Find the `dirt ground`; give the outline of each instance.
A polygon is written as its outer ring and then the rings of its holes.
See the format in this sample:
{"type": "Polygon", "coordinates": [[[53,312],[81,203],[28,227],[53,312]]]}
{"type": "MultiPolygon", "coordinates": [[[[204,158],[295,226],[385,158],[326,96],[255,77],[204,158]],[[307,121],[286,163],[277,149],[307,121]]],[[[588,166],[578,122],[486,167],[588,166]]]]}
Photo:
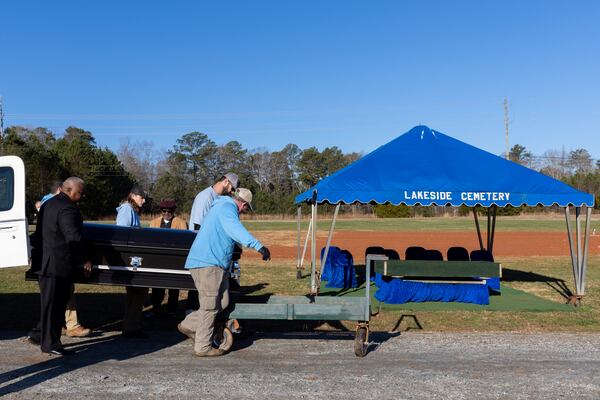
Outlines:
{"type": "MultiPolygon", "coordinates": [[[[476,232],[395,232],[341,231],[334,233],[332,245],[351,251],[357,263],[363,259],[366,248],[370,246],[380,246],[398,251],[402,259],[407,246],[420,246],[430,249],[440,250],[444,255],[449,247],[456,246],[462,246],[470,251],[480,248],[476,232]]],[[[522,232],[506,232],[496,233],[493,250],[495,257],[556,256],[569,256],[569,250],[568,237],[566,232],[522,232]]],[[[297,259],[297,240],[295,232],[285,231],[264,231],[256,233],[257,238],[271,250],[273,258],[286,259],[297,259]]],[[[589,255],[600,255],[600,235],[596,235],[589,238],[589,255]]],[[[319,249],[326,245],[326,234],[320,234],[317,241],[319,249]]],[[[247,251],[243,257],[258,257],[257,252],[247,251]]],[[[310,259],[310,247],[305,257],[310,259]]],[[[485,247],[485,232],[482,233],[485,247]]]]}
{"type": "Polygon", "coordinates": [[[66,358],[45,356],[18,337],[20,332],[0,331],[0,397],[8,399],[70,399],[83,398],[106,399],[319,399],[421,399],[444,400],[479,399],[600,399],[600,334],[430,333],[409,332],[398,335],[379,333],[371,335],[370,352],[363,358],[354,357],[352,332],[328,333],[260,333],[239,341],[229,355],[212,359],[201,359],[193,355],[191,342],[177,332],[155,332],[149,340],[128,340],[109,332],[99,332],[95,337],[65,340],[69,348],[78,353],[66,358]]]}

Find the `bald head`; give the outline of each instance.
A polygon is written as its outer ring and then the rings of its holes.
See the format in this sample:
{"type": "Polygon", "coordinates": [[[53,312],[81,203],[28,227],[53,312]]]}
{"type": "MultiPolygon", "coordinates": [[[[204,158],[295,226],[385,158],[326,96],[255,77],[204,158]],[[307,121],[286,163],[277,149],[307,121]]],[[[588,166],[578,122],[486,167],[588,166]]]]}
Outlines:
{"type": "Polygon", "coordinates": [[[81,178],[75,177],[70,177],[64,181],[61,188],[62,192],[66,194],[74,202],[78,202],[81,198],[83,194],[85,184],[81,178]]]}

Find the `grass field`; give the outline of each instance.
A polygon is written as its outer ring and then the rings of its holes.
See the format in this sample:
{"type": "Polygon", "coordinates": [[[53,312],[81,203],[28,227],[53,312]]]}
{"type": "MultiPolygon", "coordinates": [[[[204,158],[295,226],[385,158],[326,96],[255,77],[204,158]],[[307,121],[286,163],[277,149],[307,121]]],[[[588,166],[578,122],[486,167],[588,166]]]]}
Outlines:
{"type": "MultiPolygon", "coordinates": [[[[506,331],[529,332],[561,331],[580,332],[600,331],[600,256],[589,256],[586,284],[586,296],[581,307],[566,311],[554,311],[550,312],[466,310],[432,311],[418,309],[384,310],[372,319],[371,324],[374,329],[387,331],[394,330],[420,329],[428,331],[506,331]]],[[[502,263],[505,273],[503,283],[508,286],[560,304],[565,302],[567,292],[574,290],[570,259],[566,254],[562,257],[515,257],[495,260],[502,263]]],[[[39,313],[39,300],[37,283],[24,281],[24,268],[0,270],[0,326],[4,329],[27,329],[34,323],[39,313]]],[[[243,259],[242,285],[253,294],[301,295],[308,293],[309,278],[296,279],[295,260],[266,263],[243,259]]],[[[124,294],[123,288],[105,286],[77,285],[77,296],[82,322],[94,327],[115,323],[122,317],[124,294]]],[[[474,231],[473,218],[460,218],[389,219],[339,220],[336,226],[338,230],[369,231],[474,231]]],[[[546,218],[500,217],[497,223],[497,230],[516,231],[566,231],[564,219],[556,217],[546,218]]],[[[243,223],[252,231],[289,231],[291,235],[295,229],[295,221],[249,221],[243,223]]],[[[329,221],[321,221],[320,229],[327,229],[329,221]]],[[[170,322],[163,325],[173,329],[174,323],[170,322]]],[[[348,329],[353,329],[352,323],[344,323],[348,329]]],[[[183,300],[179,304],[182,312],[184,307],[183,300]]],[[[308,223],[303,221],[305,231],[308,223]]]]}
{"type": "MultiPolygon", "coordinates": [[[[566,311],[538,312],[519,311],[515,312],[476,310],[430,311],[406,309],[400,310],[383,310],[370,321],[373,329],[383,331],[415,329],[430,331],[502,331],[535,332],[555,331],[560,332],[600,332],[600,257],[590,257],[587,279],[587,294],[581,307],[566,311]]],[[[503,284],[557,303],[565,303],[565,291],[573,288],[570,261],[567,257],[553,258],[533,257],[500,260],[507,272],[503,284]]],[[[39,312],[38,284],[23,280],[25,268],[0,270],[0,325],[5,329],[28,329],[35,321],[39,312]]],[[[243,264],[242,285],[253,295],[267,294],[282,295],[305,295],[308,291],[310,278],[296,279],[295,263],[291,261],[279,263],[247,262],[243,264]]],[[[84,323],[93,327],[104,326],[115,323],[122,317],[124,288],[105,286],[77,285],[77,295],[80,317],[84,323]]],[[[159,322],[155,327],[172,329],[175,322],[159,322]]],[[[343,322],[346,329],[353,329],[353,322],[343,322]]],[[[181,300],[180,309],[184,306],[181,300]]]]}
{"type": "MultiPolygon", "coordinates": [[[[396,218],[376,219],[372,218],[364,219],[340,219],[336,221],[336,230],[361,231],[468,231],[475,230],[474,218],[470,217],[442,218],[396,218]]],[[[557,216],[549,217],[545,215],[538,218],[530,217],[498,217],[496,223],[496,231],[566,231],[566,220],[557,216]]],[[[297,229],[296,220],[285,220],[281,221],[273,220],[262,221],[250,220],[244,220],[244,225],[250,230],[267,230],[271,231],[278,230],[288,230],[293,231],[297,229]]],[[[318,228],[327,230],[331,223],[331,219],[325,218],[318,218],[318,228]]],[[[486,230],[486,218],[480,218],[480,228],[486,230]]],[[[301,225],[304,232],[308,227],[308,221],[304,220],[301,225]]],[[[600,231],[600,227],[596,222],[595,227],[600,231]]]]}
{"type": "MultiPolygon", "coordinates": [[[[336,230],[355,231],[468,231],[475,230],[475,224],[472,215],[463,217],[400,218],[341,218],[336,221],[336,230]]],[[[542,214],[538,215],[497,217],[496,226],[496,231],[566,231],[566,224],[564,216],[559,214],[542,214]]],[[[276,219],[262,220],[243,219],[243,223],[250,231],[295,231],[298,223],[293,219],[280,220],[276,219]]],[[[319,215],[318,226],[320,230],[328,230],[331,223],[331,215],[319,215]]],[[[487,217],[479,217],[480,228],[486,231],[487,223],[487,217]]],[[[600,225],[596,218],[592,217],[592,227],[600,233],[600,225]]],[[[305,232],[310,222],[304,218],[301,223],[301,227],[305,232]]],[[[114,220],[103,220],[101,221],[87,221],[105,224],[113,224],[114,220]]],[[[143,220],[142,225],[147,227],[150,220],[143,220]]],[[[34,230],[34,226],[30,226],[30,230],[34,230]]],[[[574,224],[574,217],[571,222],[574,224]]]]}

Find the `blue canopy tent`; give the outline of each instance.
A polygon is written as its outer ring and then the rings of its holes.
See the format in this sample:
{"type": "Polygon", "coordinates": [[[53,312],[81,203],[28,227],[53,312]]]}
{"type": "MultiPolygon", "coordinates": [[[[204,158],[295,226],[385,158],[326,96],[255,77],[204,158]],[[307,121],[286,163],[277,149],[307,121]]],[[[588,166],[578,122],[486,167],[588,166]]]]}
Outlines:
{"type": "MultiPolygon", "coordinates": [[[[584,295],[584,289],[591,210],[594,205],[594,196],[577,190],[555,179],[465,143],[425,126],[417,126],[344,168],[323,179],[295,199],[297,204],[308,203],[312,205],[312,216],[309,231],[312,235],[311,284],[313,291],[317,290],[315,251],[317,204],[327,203],[336,205],[325,253],[326,258],[340,204],[360,203],[405,205],[480,206],[488,208],[487,249],[492,252],[497,207],[514,206],[558,205],[565,208],[577,301],[584,295]],[[586,227],[583,247],[581,243],[580,216],[582,206],[587,209],[586,227]],[[576,247],[571,232],[570,206],[575,206],[576,218],[576,247]]],[[[481,249],[484,247],[475,210],[473,210],[481,249]]],[[[300,267],[304,257],[300,255],[300,235],[298,241],[299,248],[298,261],[300,267]]],[[[308,233],[304,250],[308,242],[308,233]]]]}

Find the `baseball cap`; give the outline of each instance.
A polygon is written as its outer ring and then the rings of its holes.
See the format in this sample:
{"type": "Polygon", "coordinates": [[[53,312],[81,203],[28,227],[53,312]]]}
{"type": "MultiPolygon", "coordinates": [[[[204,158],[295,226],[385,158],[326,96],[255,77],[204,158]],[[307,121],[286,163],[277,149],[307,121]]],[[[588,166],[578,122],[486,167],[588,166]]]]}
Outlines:
{"type": "Polygon", "coordinates": [[[140,186],[139,185],[135,185],[131,188],[130,193],[134,194],[139,195],[145,198],[147,195],[146,191],[140,186]]]}
{"type": "Polygon", "coordinates": [[[238,176],[234,173],[229,172],[224,175],[229,181],[230,181],[233,186],[233,189],[236,190],[238,186],[239,180],[238,176]]]}
{"type": "Polygon", "coordinates": [[[252,192],[248,189],[244,188],[238,188],[234,195],[238,199],[247,203],[250,210],[253,211],[253,208],[251,203],[253,198],[252,192]]]}

